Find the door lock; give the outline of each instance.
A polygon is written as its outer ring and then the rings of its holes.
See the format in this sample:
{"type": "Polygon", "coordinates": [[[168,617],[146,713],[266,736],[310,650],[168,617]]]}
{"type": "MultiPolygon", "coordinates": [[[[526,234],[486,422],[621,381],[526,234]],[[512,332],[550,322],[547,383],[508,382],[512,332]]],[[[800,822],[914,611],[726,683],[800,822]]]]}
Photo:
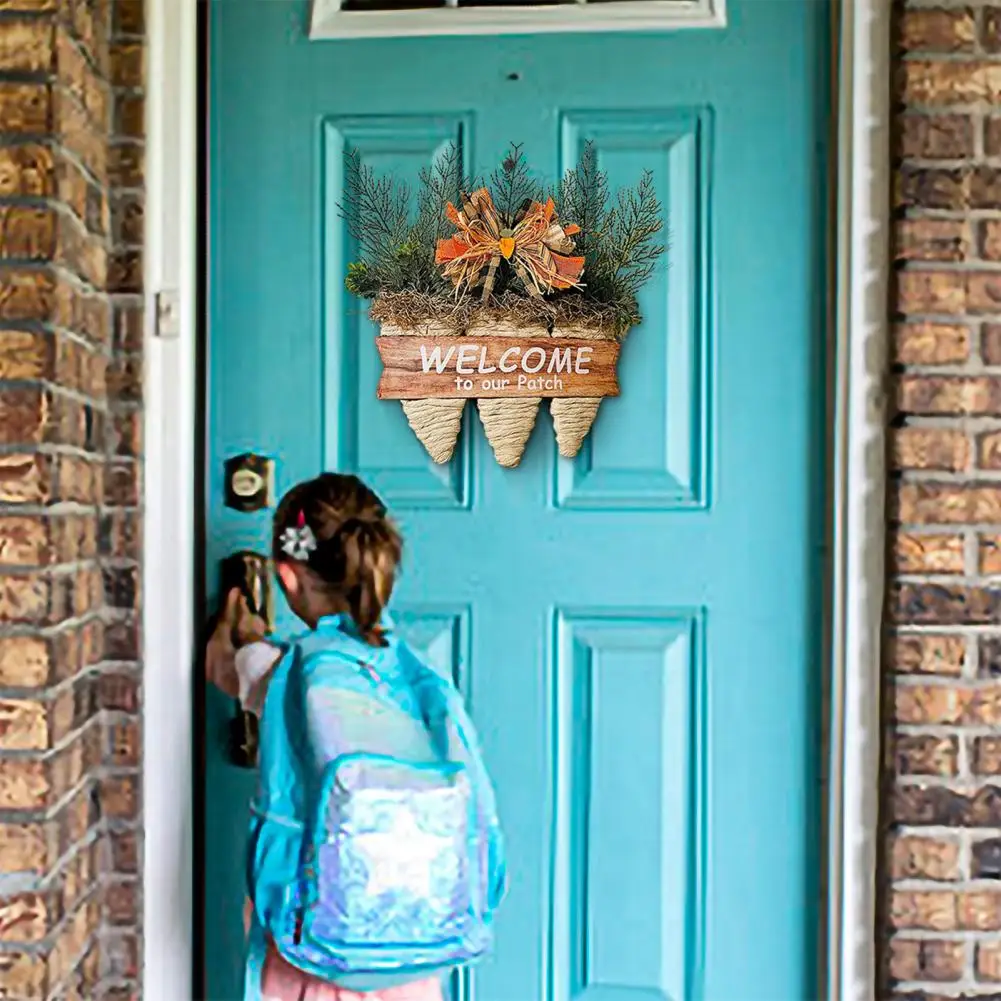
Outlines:
{"type": "MultiPolygon", "coordinates": [[[[268,632],[274,627],[273,593],[269,560],[260,554],[246,550],[236,552],[225,558],[221,564],[220,594],[224,596],[237,587],[242,593],[251,612],[262,619],[268,632]]],[[[229,757],[232,763],[240,767],[253,768],[257,766],[259,745],[258,720],[254,714],[244,710],[238,705],[235,717],[230,721],[228,740],[229,757]]]]}

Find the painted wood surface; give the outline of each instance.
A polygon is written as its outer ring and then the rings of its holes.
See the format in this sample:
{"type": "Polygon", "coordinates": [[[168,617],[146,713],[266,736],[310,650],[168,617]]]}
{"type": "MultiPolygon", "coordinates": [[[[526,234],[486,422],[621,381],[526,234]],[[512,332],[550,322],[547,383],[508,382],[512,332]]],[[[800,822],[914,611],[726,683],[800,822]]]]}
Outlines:
{"type": "Polygon", "coordinates": [[[384,368],[376,392],[380,399],[479,398],[532,397],[603,397],[620,395],[616,369],[620,346],[617,341],[530,339],[491,337],[426,338],[418,336],[379,336],[375,343],[384,368]]]}
{"type": "MultiPolygon", "coordinates": [[[[310,43],[304,35],[308,3],[222,0],[212,5],[210,353],[207,578],[214,594],[218,560],[231,550],[267,548],[270,514],[226,508],[223,460],[247,452],[274,457],[276,494],[325,468],[358,473],[384,497],[404,531],[408,552],[393,604],[401,630],[466,692],[496,782],[512,860],[511,893],[498,919],[496,954],[453,989],[468,1001],[796,1001],[815,996],[819,850],[819,729],[822,671],[819,570],[823,539],[826,140],[828,4],[815,0],[731,0],[727,30],[664,34],[392,39],[310,43]],[[577,457],[560,458],[545,403],[519,467],[499,468],[470,405],[452,459],[435,465],[409,427],[402,407],[379,401],[378,328],[342,285],[355,249],[339,216],[344,148],[357,150],[365,164],[413,179],[447,142],[458,142],[471,174],[490,169],[513,139],[540,173],[554,179],[591,139],[614,187],[652,169],[671,238],[669,261],[640,296],[644,322],[630,331],[617,364],[621,395],[607,398],[577,457]]],[[[242,861],[252,780],[222,757],[229,705],[212,698],[206,723],[206,878],[208,998],[229,1001],[240,996],[242,861]]],[[[279,628],[295,625],[280,605],[279,628]]]]}

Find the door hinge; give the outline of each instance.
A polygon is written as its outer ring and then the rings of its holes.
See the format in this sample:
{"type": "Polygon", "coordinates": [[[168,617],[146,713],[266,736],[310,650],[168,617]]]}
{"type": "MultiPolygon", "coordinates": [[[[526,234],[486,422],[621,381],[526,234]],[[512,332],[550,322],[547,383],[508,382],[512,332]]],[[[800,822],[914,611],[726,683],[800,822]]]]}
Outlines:
{"type": "Polygon", "coordinates": [[[175,339],[180,333],[180,299],[179,292],[175,289],[164,289],[155,293],[154,300],[154,319],[153,336],[162,339],[175,339]]]}

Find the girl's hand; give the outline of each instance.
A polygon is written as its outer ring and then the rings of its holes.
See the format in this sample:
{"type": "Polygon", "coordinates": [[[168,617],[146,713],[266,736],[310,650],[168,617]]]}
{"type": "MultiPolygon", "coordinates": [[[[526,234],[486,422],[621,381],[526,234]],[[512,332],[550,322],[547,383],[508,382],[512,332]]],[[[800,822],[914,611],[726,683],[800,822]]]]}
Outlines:
{"type": "Polygon", "coordinates": [[[242,593],[237,587],[227,594],[224,606],[220,609],[215,626],[206,645],[206,678],[233,699],[239,696],[239,682],[235,665],[236,650],[247,644],[263,639],[266,634],[265,622],[251,612],[242,593]]]}

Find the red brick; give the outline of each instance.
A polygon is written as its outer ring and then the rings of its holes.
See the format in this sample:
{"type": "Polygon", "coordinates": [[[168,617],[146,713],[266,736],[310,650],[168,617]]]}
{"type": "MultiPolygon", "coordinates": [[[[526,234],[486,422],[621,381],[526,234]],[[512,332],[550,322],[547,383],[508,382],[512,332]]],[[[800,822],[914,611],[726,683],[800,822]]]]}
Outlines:
{"type": "Polygon", "coordinates": [[[959,842],[951,838],[898,835],[892,837],[891,862],[891,874],[894,879],[926,879],[940,881],[957,880],[961,878],[959,842]]]}
{"type": "Polygon", "coordinates": [[[973,243],[969,224],[965,221],[948,219],[906,218],[897,221],[895,233],[895,255],[898,260],[958,262],[966,260],[971,256],[973,243]]]}
{"type": "Polygon", "coordinates": [[[958,484],[917,482],[900,485],[896,500],[896,514],[902,522],[912,524],[956,524],[1001,523],[1001,485],[974,482],[958,484]]]}
{"type": "Polygon", "coordinates": [[[967,290],[965,306],[971,313],[980,314],[986,314],[998,312],[1001,305],[1001,272],[995,273],[988,272],[980,273],[973,272],[967,276],[967,290]]]}
{"type": "Polygon", "coordinates": [[[28,388],[0,390],[0,444],[38,444],[43,440],[49,422],[50,408],[50,401],[47,395],[38,389],[28,388]]]}
{"type": "Polygon", "coordinates": [[[973,119],[967,115],[936,115],[904,113],[897,120],[897,155],[902,158],[931,159],[960,159],[973,157],[975,151],[975,128],[973,119]]]}
{"type": "Polygon", "coordinates": [[[109,924],[120,926],[128,926],[136,924],[138,920],[137,889],[135,882],[114,882],[107,885],[104,898],[105,910],[105,917],[109,924]]]}
{"type": "Polygon", "coordinates": [[[0,454],[0,502],[11,504],[36,503],[45,503],[51,498],[50,461],[47,457],[23,453],[0,454]]]}
{"type": "Polygon", "coordinates": [[[892,823],[911,825],[930,825],[952,827],[1001,827],[1001,787],[993,785],[984,786],[974,792],[965,792],[939,785],[899,784],[893,791],[889,811],[889,819],[892,823]]]}
{"type": "Polygon", "coordinates": [[[983,13],[983,21],[981,37],[984,48],[989,52],[1001,52],[1001,10],[993,7],[986,7],[983,13]]]}
{"type": "Polygon", "coordinates": [[[0,119],[4,124],[4,132],[12,134],[38,135],[47,132],[52,118],[52,95],[49,87],[41,83],[24,83],[5,81],[0,81],[0,119]]]}
{"type": "Polygon", "coordinates": [[[40,943],[52,930],[61,915],[59,905],[59,901],[55,894],[24,893],[14,897],[0,900],[0,940],[6,943],[33,944],[40,943]]]}
{"type": "Polygon", "coordinates": [[[15,623],[44,623],[48,621],[51,607],[50,580],[38,574],[21,574],[0,577],[0,622],[15,623]]]}
{"type": "MultiPolygon", "coordinates": [[[[121,94],[116,98],[114,112],[114,132],[116,136],[137,139],[143,138],[145,134],[145,102],[141,96],[132,96],[121,94]]],[[[947,136],[933,137],[926,131],[925,143],[932,148],[949,148],[947,136]]],[[[971,120],[970,125],[970,140],[972,145],[973,128],[971,120]]],[[[960,136],[955,136],[952,141],[954,145],[959,142],[960,136]]],[[[914,143],[919,140],[915,136],[914,143]]]]}
{"type": "Polygon", "coordinates": [[[120,661],[124,662],[138,660],[140,648],[140,632],[138,621],[131,617],[127,616],[109,621],[104,632],[104,640],[103,657],[109,661],[120,661]]]}
{"type": "MultiPolygon", "coordinates": [[[[904,365],[927,365],[960,364],[968,360],[971,348],[971,331],[966,325],[927,323],[899,323],[894,329],[893,348],[894,360],[904,365]]],[[[999,326],[997,337],[997,357],[1001,360],[1001,326],[999,326]]]]}
{"type": "Polygon", "coordinates": [[[977,980],[991,982],[1001,982],[1001,943],[995,942],[982,942],[977,944],[975,965],[977,980]]]}
{"type": "Polygon", "coordinates": [[[963,272],[905,271],[897,275],[898,289],[898,309],[904,313],[930,313],[960,315],[967,311],[967,278],[963,272]]]}
{"type": "Polygon", "coordinates": [[[981,357],[986,365],[1001,365],[1001,325],[985,324],[983,330],[981,340],[981,357]]]}
{"type": "Polygon", "coordinates": [[[136,874],[139,870],[139,837],[135,831],[126,831],[124,832],[110,832],[108,838],[111,871],[124,874],[136,874]]]}
{"type": "Polygon", "coordinates": [[[55,301],[55,282],[51,273],[43,269],[25,269],[20,267],[2,266],[0,270],[0,320],[15,323],[27,321],[47,321],[53,314],[53,305],[55,301]]]}
{"type": "Polygon", "coordinates": [[[983,259],[993,261],[1001,261],[1001,220],[987,220],[979,224],[977,242],[978,252],[983,259]]]}
{"type": "Polygon", "coordinates": [[[890,901],[891,921],[894,927],[902,929],[921,929],[943,931],[955,930],[958,926],[957,897],[952,890],[922,891],[897,891],[892,892],[890,901]]]}
{"type": "Polygon", "coordinates": [[[44,197],[52,195],[55,189],[55,161],[52,151],[47,147],[36,144],[26,144],[17,146],[0,147],[0,197],[44,197]]]}
{"type": "Polygon", "coordinates": [[[17,260],[52,261],[56,256],[57,215],[53,209],[21,205],[0,206],[0,257],[17,260]]]}
{"type": "MultiPolygon", "coordinates": [[[[144,211],[143,198],[139,195],[128,193],[116,199],[112,209],[113,231],[115,242],[122,245],[138,246],[142,244],[144,237],[144,211]]],[[[948,257],[941,259],[952,260],[957,258],[948,257]]],[[[939,237],[940,243],[945,237],[939,237]]]]}
{"type": "Polygon", "coordinates": [[[920,8],[903,10],[898,22],[898,40],[901,48],[908,52],[919,51],[937,53],[972,51],[976,37],[976,27],[972,12],[967,9],[947,10],[932,8],[920,8]]]}
{"type": "Polygon", "coordinates": [[[114,86],[126,88],[136,88],[142,86],[145,69],[145,54],[143,42],[126,41],[113,44],[110,51],[111,71],[111,81],[114,86]]]}
{"type": "Polygon", "coordinates": [[[930,167],[904,163],[897,172],[895,178],[895,203],[898,208],[907,209],[959,211],[967,207],[969,203],[970,171],[966,168],[952,167],[930,167]]]}
{"type": "Polygon", "coordinates": [[[916,583],[892,584],[888,598],[888,604],[891,621],[916,625],[992,625],[1001,618],[1001,587],[951,585],[916,583]]]}
{"type": "Polygon", "coordinates": [[[139,765],[141,758],[141,730],[139,724],[135,721],[115,721],[108,723],[106,736],[107,740],[106,756],[108,764],[113,767],[126,767],[139,765]]]}
{"type": "Polygon", "coordinates": [[[140,189],[144,182],[144,150],[142,144],[131,141],[120,141],[111,144],[108,149],[108,180],[112,186],[123,189],[140,189]]]}
{"type": "Polygon", "coordinates": [[[978,567],[981,574],[988,575],[1001,574],[1001,536],[994,534],[981,535],[978,540],[978,567]]]}
{"type": "Polygon", "coordinates": [[[977,890],[957,894],[957,914],[959,927],[964,929],[984,931],[1001,929],[1001,894],[991,890],[977,890]]]}
{"type": "Polygon", "coordinates": [[[979,737],[974,739],[971,750],[971,766],[975,774],[990,775],[1001,774],[1001,738],[993,737],[979,737]]]}
{"type": "MultiPolygon", "coordinates": [[[[932,428],[920,426],[907,426],[890,431],[892,448],[892,462],[895,469],[907,469],[961,471],[969,465],[971,447],[967,435],[962,431],[945,428],[932,428]]],[[[931,398],[921,399],[918,394],[908,402],[932,406],[949,404],[949,396],[962,395],[946,391],[931,398]]]]}
{"type": "Polygon", "coordinates": [[[117,294],[137,294],[142,292],[143,284],[143,260],[141,251],[131,250],[118,250],[109,258],[107,287],[109,292],[117,294]]]}
{"type": "Polygon", "coordinates": [[[109,428],[108,449],[113,454],[125,457],[137,457],[142,453],[143,430],[143,423],[141,411],[131,409],[114,413],[109,428]]]}
{"type": "Polygon", "coordinates": [[[971,865],[970,874],[973,879],[1001,879],[1001,839],[993,837],[975,839],[971,846],[971,865]]]}
{"type": "Polygon", "coordinates": [[[41,637],[29,635],[13,635],[0,637],[0,687],[37,687],[46,683],[49,677],[51,652],[50,643],[41,637]]]}
{"type": "Polygon", "coordinates": [[[120,609],[134,609],[138,607],[140,592],[140,576],[138,568],[129,566],[108,566],[103,569],[104,579],[104,592],[108,607],[120,609]]]}
{"type": "Polygon", "coordinates": [[[1001,469],[1001,432],[993,431],[977,435],[976,444],[977,465],[984,469],[1001,469]]]}
{"type": "Polygon", "coordinates": [[[102,518],[100,537],[101,554],[138,561],[141,555],[142,540],[141,533],[141,520],[138,513],[125,510],[117,510],[106,513],[102,518]]]}
{"type": "Polygon", "coordinates": [[[996,210],[1001,208],[1001,171],[991,166],[977,166],[970,172],[969,189],[969,207],[975,209],[987,209],[996,210]]]}
{"type": "Polygon", "coordinates": [[[897,684],[895,691],[895,722],[906,724],[954,724],[963,719],[973,695],[969,688],[943,684],[897,684]]]}
{"type": "Polygon", "coordinates": [[[900,723],[913,725],[936,724],[971,724],[996,725],[1001,722],[1001,686],[983,686],[973,687],[939,684],[897,684],[895,699],[895,720],[900,723]]]}
{"type": "Polygon", "coordinates": [[[107,373],[107,389],[109,397],[117,401],[130,402],[139,402],[142,398],[142,390],[143,372],[141,360],[134,356],[121,355],[115,358],[107,373]]]}
{"type": "Polygon", "coordinates": [[[984,144],[986,154],[991,157],[1001,156],[1001,116],[990,116],[985,119],[984,144]]]}
{"type": "Polygon", "coordinates": [[[978,645],[978,673],[980,677],[990,677],[994,678],[1001,677],[1001,637],[989,635],[979,637],[978,645]]]}
{"type": "Polygon", "coordinates": [[[892,536],[894,569],[899,573],[913,574],[918,573],[962,573],[964,568],[964,536],[957,534],[918,534],[901,532],[892,536]]]}
{"type": "Polygon", "coordinates": [[[115,35],[142,35],[145,30],[144,3],[140,0],[118,0],[113,6],[113,31],[115,35]]]}
{"type": "Polygon", "coordinates": [[[130,820],[137,818],[140,805],[140,797],[138,779],[133,776],[108,776],[101,781],[100,796],[102,814],[106,817],[115,819],[130,820]]]}
{"type": "Polygon", "coordinates": [[[931,735],[902,735],[898,734],[895,739],[893,749],[893,764],[896,774],[904,776],[917,775],[952,777],[958,774],[959,743],[957,738],[931,735]]]}
{"type": "Polygon", "coordinates": [[[900,64],[897,71],[897,94],[905,103],[933,107],[955,104],[969,104],[981,101],[998,103],[1001,96],[1001,65],[980,60],[958,61],[911,59],[900,64]]]}
{"type": "Polygon", "coordinates": [[[136,462],[121,461],[108,463],[104,471],[104,499],[106,503],[118,506],[135,506],[139,500],[139,470],[136,462]]]}
{"type": "Polygon", "coordinates": [[[54,27],[49,19],[34,18],[11,18],[4,21],[0,35],[0,72],[15,74],[35,74],[47,72],[54,66],[54,27]]]}
{"type": "Polygon", "coordinates": [[[127,305],[116,301],[114,315],[114,348],[118,351],[123,351],[131,354],[140,351],[143,345],[144,325],[144,315],[141,305],[127,305]]]}
{"type": "Polygon", "coordinates": [[[894,635],[888,640],[886,659],[889,669],[904,674],[926,674],[952,676],[960,675],[966,655],[966,642],[963,636],[922,633],[911,635],[894,635]]]}
{"type": "Polygon", "coordinates": [[[954,982],[962,977],[965,965],[965,944],[961,941],[947,941],[928,939],[915,940],[895,938],[890,943],[889,967],[891,978],[900,981],[954,982]]]}

